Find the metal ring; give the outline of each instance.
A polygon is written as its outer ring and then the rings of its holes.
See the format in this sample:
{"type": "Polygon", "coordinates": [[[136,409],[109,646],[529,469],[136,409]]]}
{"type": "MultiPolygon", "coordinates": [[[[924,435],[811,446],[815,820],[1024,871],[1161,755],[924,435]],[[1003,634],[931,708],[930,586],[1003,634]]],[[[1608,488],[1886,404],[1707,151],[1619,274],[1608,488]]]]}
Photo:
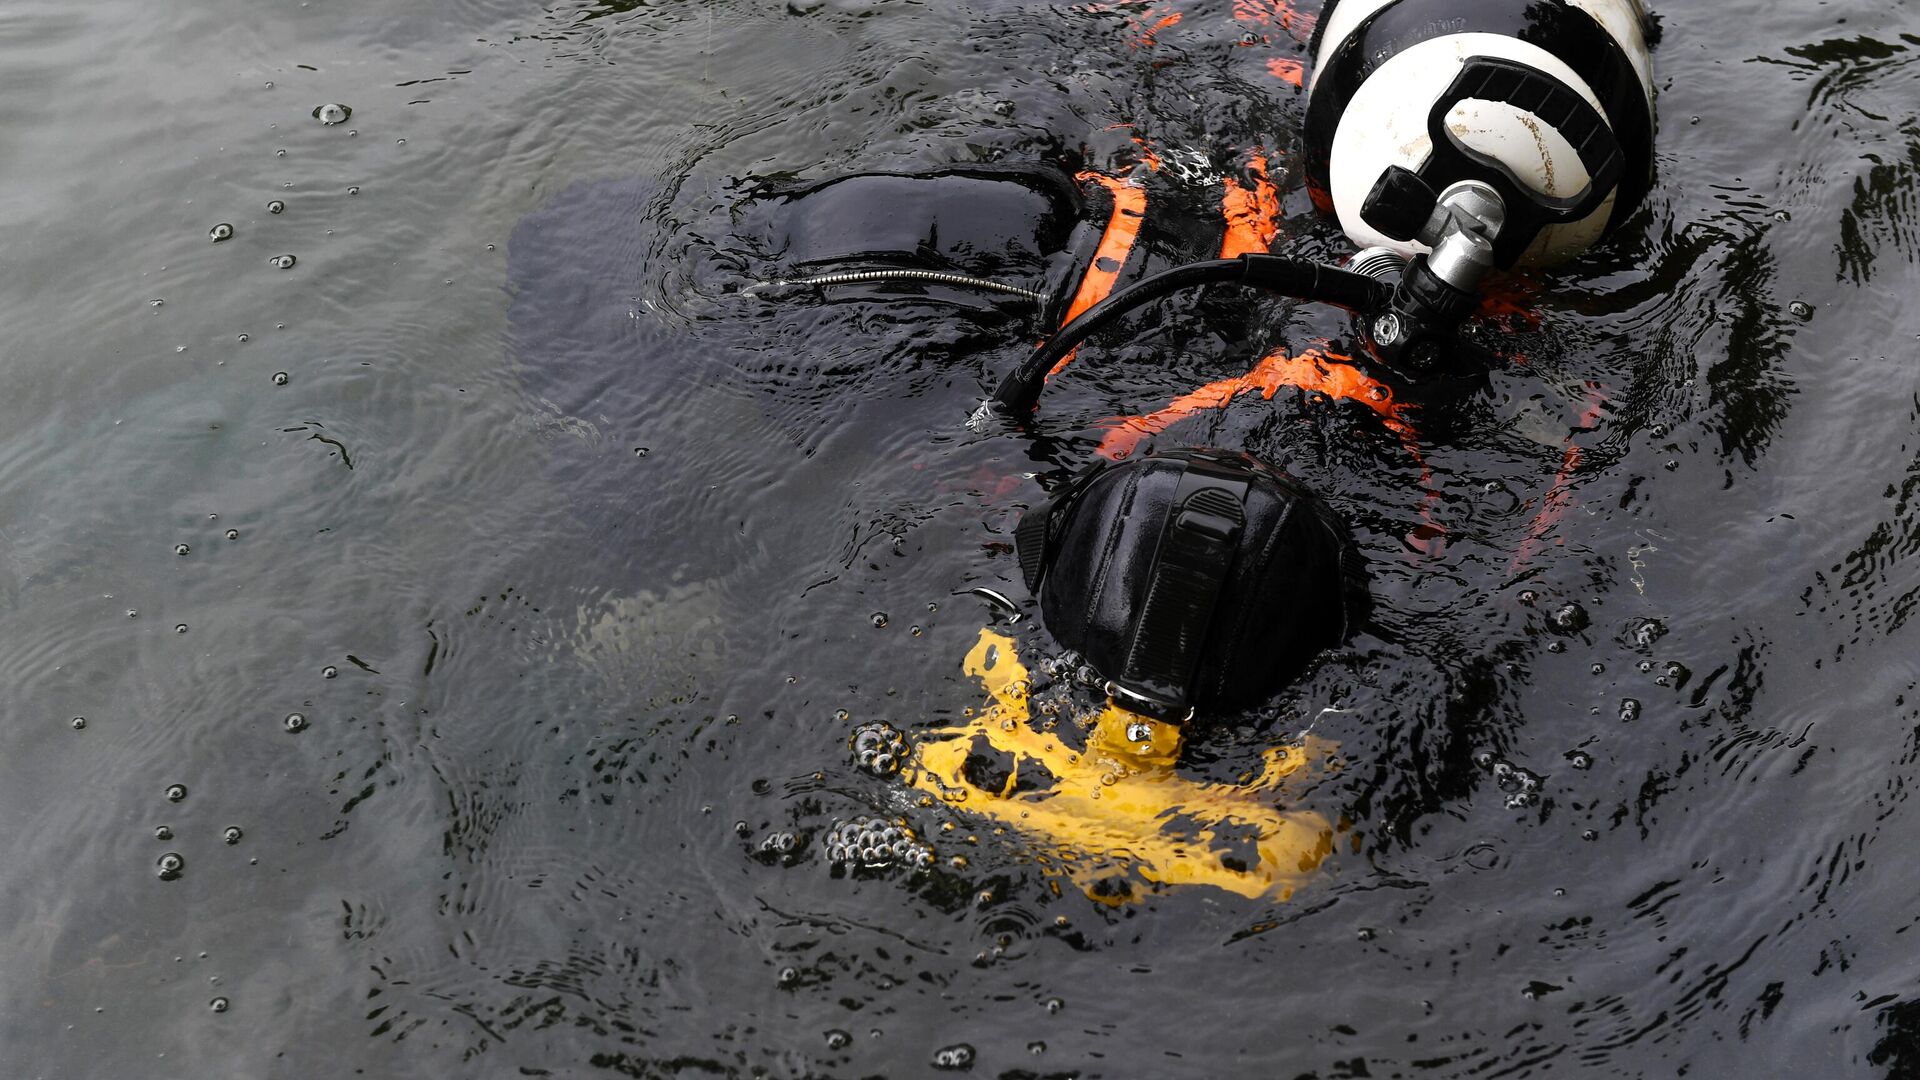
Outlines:
{"type": "MultiPolygon", "coordinates": [[[[1132,709],[1121,703],[1120,707],[1130,712],[1144,712],[1158,719],[1160,713],[1166,709],[1166,704],[1121,686],[1116,681],[1109,679],[1103,684],[1103,690],[1109,700],[1109,704],[1114,704],[1114,698],[1125,698],[1145,705],[1146,709],[1132,709]]],[[[1167,722],[1183,725],[1193,719],[1197,711],[1195,707],[1189,706],[1186,712],[1180,719],[1167,722]]]]}

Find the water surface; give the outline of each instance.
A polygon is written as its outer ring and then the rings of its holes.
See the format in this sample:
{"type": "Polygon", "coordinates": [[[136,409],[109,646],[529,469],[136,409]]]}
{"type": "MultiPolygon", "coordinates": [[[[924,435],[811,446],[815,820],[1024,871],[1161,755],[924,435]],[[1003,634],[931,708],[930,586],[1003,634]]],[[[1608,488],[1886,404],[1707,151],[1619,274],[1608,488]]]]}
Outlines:
{"type": "MultiPolygon", "coordinates": [[[[1658,184],[1617,240],[1536,283],[1538,323],[1490,330],[1518,356],[1425,454],[1435,496],[1391,437],[1303,402],[1249,403],[1169,429],[1168,442],[1244,445],[1285,462],[1349,514],[1372,561],[1379,623],[1246,725],[1197,732],[1181,769],[1196,781],[1228,782],[1304,727],[1340,750],[1292,800],[1351,827],[1351,842],[1286,901],[1175,887],[1104,904],[1037,864],[1033,841],[856,769],[845,744],[854,723],[884,718],[910,733],[959,724],[986,696],[961,661],[989,624],[1046,653],[1031,620],[1009,628],[970,587],[1023,596],[1006,543],[1034,472],[1078,460],[1112,417],[1245,368],[1249,342],[1221,342],[1189,303],[1048,396],[1051,445],[963,432],[965,413],[1028,339],[1026,328],[923,304],[774,303],[735,292],[770,265],[733,227],[757,187],[864,170],[1126,156],[1132,132],[1221,167],[1260,142],[1282,171],[1303,103],[1266,65],[1300,55],[1283,31],[1249,45],[1228,4],[1195,4],[1147,44],[1136,8],[851,0],[766,3],[23,4],[0,16],[0,669],[6,672],[0,806],[12,827],[0,895],[0,1061],[17,1076],[906,1076],[957,1063],[989,1076],[1905,1076],[1920,1068],[1910,793],[1920,781],[1920,667],[1907,621],[1920,597],[1920,315],[1920,19],[1897,3],[1662,5],[1658,184]],[[903,816],[937,854],[932,870],[834,874],[820,856],[826,831],[859,815],[903,816]],[[1430,519],[1449,541],[1425,553],[1405,539],[1430,519]],[[1566,509],[1540,536],[1531,523],[1550,496],[1566,509]],[[1552,497],[1570,434],[1581,461],[1552,497]]],[[[1270,305],[1259,343],[1304,348],[1345,331],[1338,314],[1270,305]]],[[[1289,182],[1283,244],[1314,255],[1345,250],[1289,182]]]]}

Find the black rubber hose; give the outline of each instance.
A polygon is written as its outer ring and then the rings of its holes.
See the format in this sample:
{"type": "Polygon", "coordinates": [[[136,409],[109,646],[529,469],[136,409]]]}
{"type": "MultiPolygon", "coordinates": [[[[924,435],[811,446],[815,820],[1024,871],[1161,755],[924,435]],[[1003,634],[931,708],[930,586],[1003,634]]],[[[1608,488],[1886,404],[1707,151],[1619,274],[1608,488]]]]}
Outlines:
{"type": "Polygon", "coordinates": [[[1329,303],[1357,310],[1384,305],[1391,295],[1391,286],[1374,278],[1309,261],[1267,254],[1248,254],[1232,259],[1209,260],[1175,267],[1145,279],[1109,297],[1064,326],[1003,378],[985,407],[1017,418],[1033,410],[1050,369],[1083,341],[1134,308],[1175,292],[1210,284],[1236,283],[1257,287],[1299,299],[1329,303]]]}

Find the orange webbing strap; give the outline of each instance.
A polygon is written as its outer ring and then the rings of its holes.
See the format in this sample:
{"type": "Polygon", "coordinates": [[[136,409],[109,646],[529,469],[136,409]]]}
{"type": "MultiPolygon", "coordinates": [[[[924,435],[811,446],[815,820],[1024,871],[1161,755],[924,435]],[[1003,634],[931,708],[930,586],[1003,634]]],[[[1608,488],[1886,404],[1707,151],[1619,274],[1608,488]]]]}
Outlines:
{"type": "Polygon", "coordinates": [[[1277,58],[1269,58],[1266,64],[1268,72],[1271,76],[1296,88],[1303,88],[1305,75],[1304,62],[1296,58],[1277,58]]]}
{"type": "Polygon", "coordinates": [[[1391,387],[1356,367],[1348,356],[1310,349],[1295,357],[1279,350],[1266,356],[1248,373],[1209,384],[1172,400],[1166,408],[1144,415],[1115,418],[1096,450],[1103,457],[1116,460],[1130,456],[1140,443],[1186,417],[1208,409],[1224,408],[1237,395],[1256,390],[1269,401],[1280,389],[1290,387],[1324,394],[1331,399],[1355,401],[1370,409],[1397,438],[1419,469],[1423,496],[1420,524],[1407,539],[1410,546],[1427,554],[1436,553],[1446,532],[1431,516],[1439,497],[1412,422],[1413,406],[1396,400],[1391,387]]]}
{"type": "Polygon", "coordinates": [[[1297,10],[1288,0],[1232,0],[1233,16],[1238,21],[1256,26],[1276,26],[1303,44],[1311,38],[1317,19],[1315,15],[1297,10]]]}
{"type": "MultiPolygon", "coordinates": [[[[1526,536],[1520,544],[1510,565],[1510,572],[1515,572],[1540,546],[1571,504],[1571,484],[1584,456],[1581,447],[1574,443],[1570,434],[1563,453],[1562,462],[1551,487],[1541,502],[1541,507],[1531,522],[1526,536]]],[[[1586,384],[1586,397],[1574,433],[1591,430],[1597,426],[1605,410],[1607,398],[1604,388],[1598,383],[1590,381],[1586,384]]],[[[1562,543],[1561,538],[1555,536],[1553,544],[1562,543]]]]}
{"type": "Polygon", "coordinates": [[[1310,349],[1295,357],[1279,350],[1266,356],[1248,373],[1211,383],[1172,400],[1167,407],[1152,413],[1115,419],[1096,451],[1111,460],[1127,457],[1141,442],[1186,417],[1208,409],[1222,408],[1240,394],[1257,390],[1268,400],[1285,387],[1326,394],[1331,399],[1358,401],[1380,417],[1383,425],[1397,436],[1404,448],[1424,468],[1416,431],[1411,422],[1411,406],[1395,400],[1392,388],[1355,367],[1349,357],[1310,349]]]}
{"type": "MultiPolygon", "coordinates": [[[[1078,287],[1060,324],[1066,325],[1109,295],[1137,239],[1144,217],[1147,202],[1145,190],[1124,180],[1089,171],[1075,174],[1080,181],[1096,183],[1106,189],[1112,199],[1112,210],[1094,255],[1081,277],[1078,287]]],[[[1050,370],[1049,375],[1059,372],[1071,361],[1075,353],[1069,353],[1050,370]]]]}
{"type": "Polygon", "coordinates": [[[1232,177],[1225,178],[1222,199],[1222,211],[1226,226],[1218,258],[1235,258],[1245,253],[1267,253],[1277,233],[1280,208],[1278,193],[1268,178],[1267,158],[1256,150],[1249,159],[1248,170],[1253,179],[1252,187],[1244,186],[1232,177]]]}

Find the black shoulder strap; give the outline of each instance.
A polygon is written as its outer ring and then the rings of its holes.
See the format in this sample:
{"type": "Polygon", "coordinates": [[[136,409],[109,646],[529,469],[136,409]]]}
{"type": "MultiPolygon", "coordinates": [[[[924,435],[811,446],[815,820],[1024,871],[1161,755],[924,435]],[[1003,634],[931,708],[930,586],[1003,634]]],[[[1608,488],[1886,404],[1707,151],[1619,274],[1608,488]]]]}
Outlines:
{"type": "Polygon", "coordinates": [[[1212,470],[1203,462],[1193,461],[1183,473],[1157,547],[1145,601],[1135,620],[1124,671],[1114,686],[1126,695],[1166,709],[1191,705],[1193,681],[1201,661],[1214,612],[1231,570],[1245,516],[1246,478],[1212,470]]]}

